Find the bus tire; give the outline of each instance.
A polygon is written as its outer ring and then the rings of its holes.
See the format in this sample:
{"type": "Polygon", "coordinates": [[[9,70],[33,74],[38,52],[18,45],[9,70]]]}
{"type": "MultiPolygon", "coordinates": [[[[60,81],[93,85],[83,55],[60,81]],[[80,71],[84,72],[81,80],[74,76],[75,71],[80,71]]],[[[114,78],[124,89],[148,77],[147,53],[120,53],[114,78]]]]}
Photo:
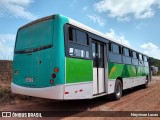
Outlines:
{"type": "Polygon", "coordinates": [[[149,84],[149,80],[147,76],[146,78],[145,83],[143,86],[145,88],[147,88],[149,84]]]}
{"type": "Polygon", "coordinates": [[[118,78],[115,83],[115,86],[113,96],[114,101],[115,100],[119,100],[122,96],[122,88],[123,90],[122,86],[122,83],[118,78]]]}

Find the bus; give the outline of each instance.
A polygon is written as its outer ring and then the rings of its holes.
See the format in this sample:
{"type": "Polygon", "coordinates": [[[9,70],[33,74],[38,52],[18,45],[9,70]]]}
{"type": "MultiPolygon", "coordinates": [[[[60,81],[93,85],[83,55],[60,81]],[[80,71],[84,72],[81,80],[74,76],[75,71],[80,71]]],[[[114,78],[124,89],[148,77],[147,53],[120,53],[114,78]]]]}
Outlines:
{"type": "Polygon", "coordinates": [[[58,14],[46,17],[34,21],[23,26],[18,29],[16,39],[14,51],[13,64],[13,79],[11,83],[11,92],[24,95],[50,99],[64,100],[89,99],[110,94],[117,100],[122,97],[122,91],[126,89],[141,85],[147,88],[151,78],[150,67],[150,57],[139,52],[123,44],[109,38],[105,35],[70,18],[66,17],[62,15],[58,14]]]}

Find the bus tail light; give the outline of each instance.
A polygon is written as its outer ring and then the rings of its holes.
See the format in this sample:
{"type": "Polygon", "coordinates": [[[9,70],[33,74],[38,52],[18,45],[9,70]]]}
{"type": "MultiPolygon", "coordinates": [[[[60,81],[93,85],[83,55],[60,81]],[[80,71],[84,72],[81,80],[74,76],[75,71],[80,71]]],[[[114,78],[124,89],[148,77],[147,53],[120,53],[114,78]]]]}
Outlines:
{"type": "Polygon", "coordinates": [[[50,84],[54,84],[54,80],[52,78],[50,81],[50,84]]]}
{"type": "Polygon", "coordinates": [[[69,92],[65,92],[65,94],[69,94],[69,92]]]}
{"type": "Polygon", "coordinates": [[[54,68],[54,72],[57,72],[55,73],[59,72],[59,68],[55,67],[57,68],[54,68]]]}
{"type": "Polygon", "coordinates": [[[80,90],[79,91],[79,92],[83,92],[83,89],[82,89],[80,90]]]}
{"type": "Polygon", "coordinates": [[[53,73],[52,76],[52,78],[56,78],[56,74],[53,73]]]}

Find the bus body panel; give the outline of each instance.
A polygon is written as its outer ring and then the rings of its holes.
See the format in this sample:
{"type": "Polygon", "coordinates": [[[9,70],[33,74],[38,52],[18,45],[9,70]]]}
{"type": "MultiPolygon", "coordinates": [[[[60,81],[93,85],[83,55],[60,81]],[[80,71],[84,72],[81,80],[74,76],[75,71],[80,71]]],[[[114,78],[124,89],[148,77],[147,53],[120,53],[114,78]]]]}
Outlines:
{"type": "MultiPolygon", "coordinates": [[[[29,39],[33,40],[31,42],[35,39],[31,38],[32,36],[36,36],[37,39],[42,39],[41,36],[45,39],[53,39],[51,40],[52,44],[52,47],[45,49],[27,53],[21,54],[16,53],[16,51],[23,51],[20,49],[16,49],[16,47],[15,46],[15,51],[13,63],[13,78],[11,86],[13,94],[14,93],[25,94],[25,95],[41,97],[45,98],[49,98],[47,94],[48,92],[46,91],[48,87],[57,86],[65,84],[65,63],[64,58],[65,60],[64,33],[64,24],[68,23],[69,22],[68,18],[56,14],[54,19],[49,19],[49,21],[54,21],[47,25],[43,25],[43,22],[47,22],[45,20],[41,22],[36,23],[28,27],[28,26],[21,29],[23,30],[25,30],[24,34],[25,36],[25,31],[26,32],[30,33],[28,35],[28,40],[26,35],[24,39],[29,41],[29,39]],[[37,27],[37,31],[40,31],[38,28],[42,28],[43,26],[44,30],[46,26],[50,28],[50,34],[43,35],[43,31],[38,33],[38,32],[36,34],[36,27],[37,27]],[[42,92],[44,89],[44,96],[40,95],[38,91],[35,90],[38,90],[42,92]],[[59,68],[59,72],[57,73],[54,72],[54,68],[59,68]],[[37,92],[34,93],[30,92],[25,92],[29,90],[30,89],[37,92]],[[56,78],[51,78],[53,73],[56,74],[56,78]],[[50,82],[51,79],[53,79],[55,83],[51,84],[50,82]],[[20,89],[23,88],[24,90],[20,89]],[[17,92],[20,91],[22,92],[17,92]]],[[[37,46],[30,47],[29,49],[40,47],[39,44],[41,43],[36,43],[39,41],[35,41],[37,42],[33,44],[38,44],[37,46]]],[[[55,88],[51,88],[51,89],[50,93],[54,93],[55,88]]],[[[51,98],[55,99],[59,99],[56,97],[51,97],[51,98]]],[[[25,49],[23,49],[24,51],[27,48],[21,47],[25,49]]],[[[32,43],[28,44],[32,46],[32,43]]],[[[21,31],[22,30],[20,29],[18,32],[21,31]]],[[[17,38],[18,38],[18,33],[17,34],[17,38]]],[[[16,41],[17,44],[17,39],[16,41]]],[[[62,88],[64,87],[59,87],[62,88]]]]}
{"type": "Polygon", "coordinates": [[[66,83],[64,89],[65,89],[64,92],[65,93],[67,94],[64,94],[64,99],[68,100],[71,99],[91,99],[93,96],[92,92],[93,86],[93,68],[93,62],[92,60],[80,59],[74,58],[70,58],[66,57],[66,75],[66,83]]]}
{"type": "Polygon", "coordinates": [[[53,69],[52,66],[53,66],[51,62],[48,63],[48,61],[52,61],[53,59],[53,57],[49,55],[52,51],[53,47],[52,49],[51,47],[43,50],[38,50],[38,48],[50,45],[52,45],[53,37],[53,26],[54,21],[52,19],[50,20],[43,21],[19,30],[17,36],[17,40],[16,42],[13,66],[13,82],[18,85],[22,86],[31,87],[44,87],[48,86],[48,83],[44,80],[50,79],[50,76],[52,73],[51,69],[53,69]],[[26,52],[28,51],[34,51],[32,52],[26,52]],[[43,72],[43,76],[39,76],[42,74],[43,72]],[[44,30],[45,28],[46,30],[46,31],[44,30]]]}
{"type": "Polygon", "coordinates": [[[57,82],[56,80],[54,81],[58,83],[54,85],[65,84],[65,49],[64,34],[64,25],[69,22],[69,19],[61,15],[56,15],[56,18],[57,22],[54,29],[55,29],[55,33],[54,34],[55,40],[53,42],[54,47],[53,45],[54,49],[55,48],[53,51],[53,56],[55,56],[54,68],[58,67],[59,68],[59,72],[55,75],[57,75],[56,79],[57,77],[57,82]]]}
{"type": "Polygon", "coordinates": [[[66,56],[66,84],[73,83],[88,82],[92,81],[93,79],[93,64],[92,60],[88,60],[73,58],[67,58],[66,56]]]}
{"type": "Polygon", "coordinates": [[[60,85],[48,87],[40,88],[35,88],[25,87],[18,85],[17,85],[13,83],[11,83],[11,91],[14,93],[25,95],[37,97],[43,98],[54,99],[58,99],[63,100],[64,98],[64,93],[63,95],[64,91],[64,85],[60,85]]]}
{"type": "MultiPolygon", "coordinates": [[[[122,82],[123,80],[123,90],[130,88],[131,88],[141,85],[145,84],[146,78],[146,76],[142,76],[138,77],[133,77],[123,78],[122,82]]],[[[108,81],[108,87],[107,85],[108,93],[106,94],[110,94],[114,93],[116,79],[111,79],[109,80],[108,81]]]]}
{"type": "Polygon", "coordinates": [[[118,77],[121,77],[123,81],[123,90],[125,89],[134,87],[140,85],[145,84],[146,77],[149,76],[149,67],[137,66],[124,64],[114,63],[109,62],[108,65],[108,77],[109,75],[108,82],[108,88],[109,94],[114,92],[114,88],[115,82],[118,77]]]}
{"type": "Polygon", "coordinates": [[[133,77],[144,76],[146,77],[148,75],[149,77],[149,67],[136,66],[132,65],[123,64],[115,63],[108,63],[108,71],[109,79],[108,77],[109,81],[111,79],[117,79],[118,77],[127,78],[133,77]]]}
{"type": "Polygon", "coordinates": [[[92,90],[93,88],[93,82],[82,82],[80,83],[75,83],[69,84],[65,84],[65,88],[64,86],[65,90],[63,91],[65,91],[64,98],[65,100],[78,99],[89,99],[93,98],[92,90]]]}

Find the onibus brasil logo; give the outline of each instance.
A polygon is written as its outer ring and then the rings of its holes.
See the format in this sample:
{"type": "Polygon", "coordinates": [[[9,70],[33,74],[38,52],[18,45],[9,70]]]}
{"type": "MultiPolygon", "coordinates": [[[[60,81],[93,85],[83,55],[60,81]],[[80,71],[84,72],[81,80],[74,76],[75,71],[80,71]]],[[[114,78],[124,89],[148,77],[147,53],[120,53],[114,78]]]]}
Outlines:
{"type": "Polygon", "coordinates": [[[33,112],[2,112],[2,117],[9,117],[7,118],[12,117],[42,117],[42,114],[41,113],[33,112]]]}

